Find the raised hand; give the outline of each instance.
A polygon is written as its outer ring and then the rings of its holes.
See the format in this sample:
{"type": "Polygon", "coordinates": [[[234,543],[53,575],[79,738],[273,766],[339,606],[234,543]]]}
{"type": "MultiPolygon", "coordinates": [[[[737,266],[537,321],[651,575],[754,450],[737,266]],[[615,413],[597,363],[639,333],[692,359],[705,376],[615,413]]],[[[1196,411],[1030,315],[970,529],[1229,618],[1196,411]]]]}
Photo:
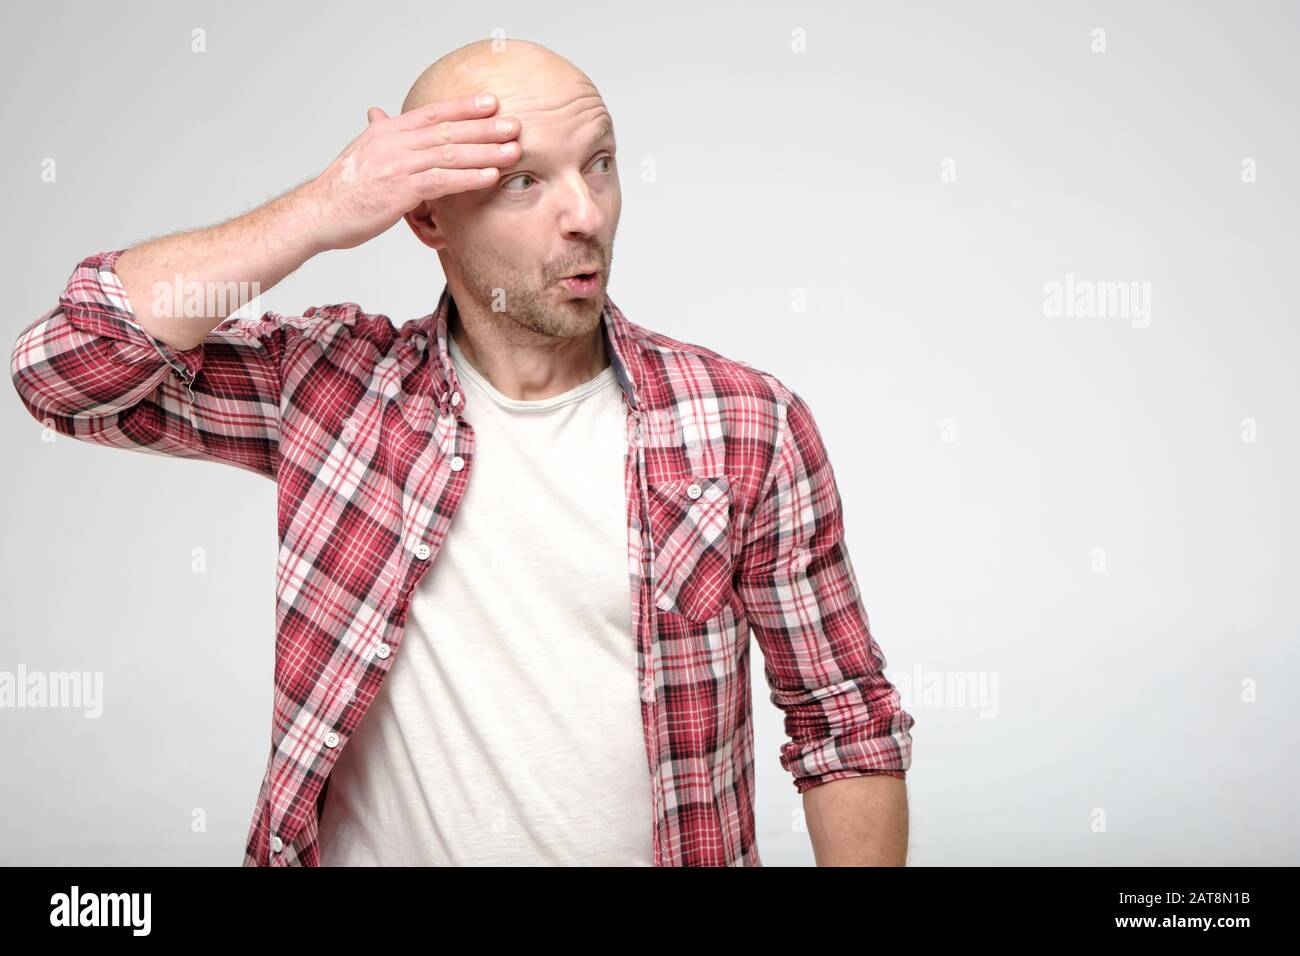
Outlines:
{"type": "Polygon", "coordinates": [[[320,249],[352,248],[380,235],[423,201],[495,184],[501,168],[517,161],[521,150],[516,140],[521,124],[516,118],[494,115],[499,101],[489,94],[478,94],[426,104],[391,118],[376,106],[367,111],[368,125],[317,178],[301,187],[314,203],[320,249]]]}

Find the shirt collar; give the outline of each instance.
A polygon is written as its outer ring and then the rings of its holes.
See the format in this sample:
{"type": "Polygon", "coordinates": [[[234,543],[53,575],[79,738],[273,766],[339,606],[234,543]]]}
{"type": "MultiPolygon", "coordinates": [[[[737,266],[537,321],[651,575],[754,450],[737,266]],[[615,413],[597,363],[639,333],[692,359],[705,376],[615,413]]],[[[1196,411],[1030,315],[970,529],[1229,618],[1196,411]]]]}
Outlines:
{"type": "MultiPolygon", "coordinates": [[[[606,294],[601,316],[602,331],[605,337],[606,351],[616,377],[631,408],[640,410],[638,390],[641,380],[640,352],[630,324],[615,303],[606,294]]],[[[445,412],[450,405],[452,396],[457,394],[463,400],[464,393],[449,352],[448,337],[449,318],[456,307],[448,285],[444,284],[436,309],[418,324],[432,330],[428,337],[434,344],[434,366],[429,370],[439,404],[445,412]]]]}

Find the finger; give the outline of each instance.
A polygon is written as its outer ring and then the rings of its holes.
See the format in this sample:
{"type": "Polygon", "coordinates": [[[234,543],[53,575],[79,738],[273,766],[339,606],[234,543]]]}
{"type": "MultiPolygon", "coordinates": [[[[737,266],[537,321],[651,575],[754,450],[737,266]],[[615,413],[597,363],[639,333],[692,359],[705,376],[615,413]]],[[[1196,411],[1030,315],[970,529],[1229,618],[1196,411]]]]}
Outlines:
{"type": "Polygon", "coordinates": [[[453,169],[486,168],[491,167],[500,168],[512,165],[520,159],[520,146],[515,140],[502,143],[451,143],[413,151],[408,155],[413,164],[409,167],[413,173],[439,167],[453,169]]]}
{"type": "Polygon", "coordinates": [[[404,133],[404,142],[413,149],[421,149],[451,143],[498,143],[515,139],[521,131],[521,123],[517,118],[510,116],[494,116],[489,118],[455,121],[449,121],[426,125],[404,133]]]}
{"type": "Polygon", "coordinates": [[[413,109],[399,115],[398,129],[412,129],[429,124],[452,120],[472,119],[489,115],[497,109],[498,101],[492,94],[472,94],[451,99],[436,101],[413,109]],[[486,97],[485,105],[479,105],[478,96],[486,97]]]}
{"type": "Polygon", "coordinates": [[[417,196],[422,200],[431,200],[455,193],[486,187],[495,183],[499,175],[499,170],[493,167],[477,169],[452,169],[436,167],[425,171],[413,174],[410,178],[411,185],[417,196]]]}
{"type": "Polygon", "coordinates": [[[372,123],[382,119],[386,119],[388,117],[381,108],[375,107],[371,107],[367,112],[367,122],[372,123]]]}

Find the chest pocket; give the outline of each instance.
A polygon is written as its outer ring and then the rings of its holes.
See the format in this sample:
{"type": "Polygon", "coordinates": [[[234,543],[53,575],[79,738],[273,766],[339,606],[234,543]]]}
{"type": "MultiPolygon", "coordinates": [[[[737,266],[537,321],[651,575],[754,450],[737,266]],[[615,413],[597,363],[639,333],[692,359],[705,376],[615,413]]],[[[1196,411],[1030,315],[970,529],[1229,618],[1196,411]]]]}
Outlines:
{"type": "Polygon", "coordinates": [[[653,483],[648,486],[650,533],[655,552],[653,564],[655,576],[653,597],[659,611],[679,614],[692,621],[708,620],[721,612],[731,598],[732,557],[730,544],[731,498],[728,478],[724,475],[696,476],[653,483]]]}

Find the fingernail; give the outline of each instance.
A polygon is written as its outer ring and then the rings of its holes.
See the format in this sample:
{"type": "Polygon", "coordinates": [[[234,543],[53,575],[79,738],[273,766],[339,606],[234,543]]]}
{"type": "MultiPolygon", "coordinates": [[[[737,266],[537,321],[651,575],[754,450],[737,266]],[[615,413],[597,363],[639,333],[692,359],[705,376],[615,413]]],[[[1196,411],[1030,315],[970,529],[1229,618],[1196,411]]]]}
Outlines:
{"type": "Polygon", "coordinates": [[[476,105],[480,108],[486,108],[492,105],[494,97],[490,94],[479,94],[476,98],[476,105]]]}

